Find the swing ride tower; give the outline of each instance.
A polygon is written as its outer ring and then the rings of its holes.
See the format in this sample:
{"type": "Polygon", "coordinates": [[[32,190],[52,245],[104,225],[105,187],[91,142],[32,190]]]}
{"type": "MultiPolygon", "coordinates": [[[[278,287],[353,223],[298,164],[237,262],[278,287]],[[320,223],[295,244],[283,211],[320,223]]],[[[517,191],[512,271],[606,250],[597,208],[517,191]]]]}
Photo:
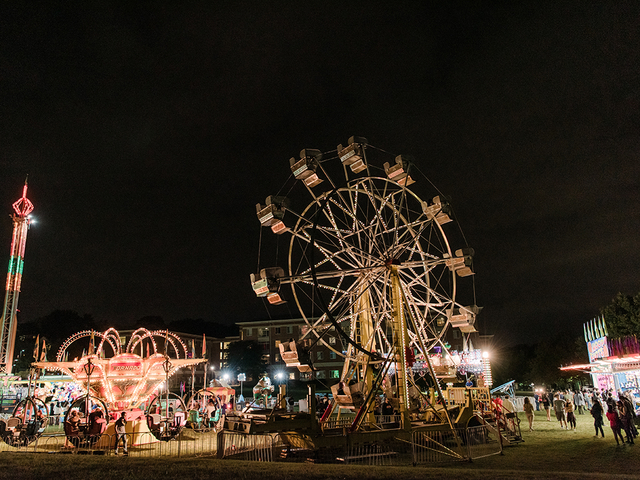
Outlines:
{"type": "Polygon", "coordinates": [[[13,223],[13,231],[10,258],[6,283],[6,290],[0,330],[0,373],[11,374],[12,370],[17,322],[16,317],[19,293],[20,293],[25,251],[26,239],[31,219],[30,215],[34,208],[33,204],[27,197],[27,182],[25,182],[22,197],[13,204],[14,213],[12,217],[13,223]]]}

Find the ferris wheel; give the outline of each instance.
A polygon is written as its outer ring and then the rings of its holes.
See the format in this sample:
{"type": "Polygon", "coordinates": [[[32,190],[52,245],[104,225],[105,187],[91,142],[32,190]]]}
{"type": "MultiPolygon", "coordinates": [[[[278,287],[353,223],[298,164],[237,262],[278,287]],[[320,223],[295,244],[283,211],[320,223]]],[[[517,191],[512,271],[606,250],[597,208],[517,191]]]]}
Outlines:
{"type": "MultiPolygon", "coordinates": [[[[257,215],[263,227],[269,227],[277,237],[289,236],[287,265],[262,269],[251,277],[255,294],[266,298],[271,305],[280,305],[287,301],[294,303],[307,325],[300,340],[309,347],[320,342],[348,363],[388,358],[401,348],[403,356],[423,358],[435,347],[445,348],[444,337],[448,328],[455,327],[466,333],[473,332],[478,307],[463,304],[461,298],[473,299],[473,250],[465,244],[448,200],[436,190],[426,197],[421,193],[432,186],[407,157],[393,155],[371,146],[362,137],[351,137],[346,147],[339,145],[336,150],[324,154],[318,150],[302,149],[299,159],[290,159],[291,172],[296,181],[287,194],[267,197],[265,204],[257,204],[257,215]],[[300,186],[307,199],[294,190],[300,186]],[[463,295],[462,290],[472,291],[463,295]]],[[[283,358],[303,371],[304,365],[293,346],[281,348],[283,358]]]]}

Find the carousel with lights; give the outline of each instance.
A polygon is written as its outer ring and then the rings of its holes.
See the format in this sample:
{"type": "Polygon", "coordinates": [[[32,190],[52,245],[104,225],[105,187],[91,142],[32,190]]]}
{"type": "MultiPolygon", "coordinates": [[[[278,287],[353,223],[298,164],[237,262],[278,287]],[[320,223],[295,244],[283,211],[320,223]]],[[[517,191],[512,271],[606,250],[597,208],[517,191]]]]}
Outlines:
{"type": "MultiPolygon", "coordinates": [[[[72,445],[91,444],[103,434],[114,428],[110,420],[115,420],[121,411],[125,411],[131,434],[141,434],[150,431],[157,440],[168,440],[176,436],[186,424],[188,412],[181,398],[169,392],[168,381],[179,369],[205,363],[205,359],[189,358],[186,344],[174,333],[167,331],[152,331],[142,328],[134,331],[127,343],[115,329],[111,328],[104,332],[84,331],[74,334],[63,343],[58,351],[55,362],[42,361],[34,363],[34,367],[65,373],[84,389],[85,394],[75,400],[67,411],[64,419],[65,431],[72,445]],[[164,393],[159,391],[164,384],[164,393]]],[[[132,444],[137,444],[135,436],[132,444]]]]}

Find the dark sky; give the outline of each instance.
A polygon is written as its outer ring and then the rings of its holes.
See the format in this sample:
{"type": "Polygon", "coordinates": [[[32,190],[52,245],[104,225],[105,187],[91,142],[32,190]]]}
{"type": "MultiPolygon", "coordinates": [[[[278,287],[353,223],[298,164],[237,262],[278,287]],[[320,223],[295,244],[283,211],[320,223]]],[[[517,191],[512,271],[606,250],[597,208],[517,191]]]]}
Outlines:
{"type": "Polygon", "coordinates": [[[266,309],[252,292],[248,276],[256,267],[260,229],[254,205],[279,189],[290,175],[288,159],[304,147],[329,151],[355,134],[390,152],[413,155],[421,170],[452,200],[468,242],[475,248],[476,284],[482,329],[509,343],[536,340],[566,327],[580,330],[618,292],[640,292],[640,161],[640,4],[632,2],[308,2],[153,2],[46,2],[45,7],[2,1],[0,12],[0,207],[6,214],[0,228],[8,258],[11,229],[9,215],[27,173],[36,221],[29,234],[20,307],[22,321],[29,321],[61,308],[89,314],[102,321],[133,323],[144,315],[161,315],[166,321],[198,317],[224,323],[266,318],[266,309]]]}

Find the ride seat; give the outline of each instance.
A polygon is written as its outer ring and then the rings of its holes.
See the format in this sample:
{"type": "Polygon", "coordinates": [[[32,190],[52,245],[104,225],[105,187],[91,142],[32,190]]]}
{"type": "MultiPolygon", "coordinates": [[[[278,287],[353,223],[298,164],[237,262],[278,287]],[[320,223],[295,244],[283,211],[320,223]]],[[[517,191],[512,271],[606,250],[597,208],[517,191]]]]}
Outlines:
{"type": "Polygon", "coordinates": [[[313,371],[309,363],[308,352],[299,352],[298,347],[295,341],[292,339],[288,342],[284,342],[279,344],[280,355],[282,359],[288,367],[296,366],[301,373],[313,371]]]}

